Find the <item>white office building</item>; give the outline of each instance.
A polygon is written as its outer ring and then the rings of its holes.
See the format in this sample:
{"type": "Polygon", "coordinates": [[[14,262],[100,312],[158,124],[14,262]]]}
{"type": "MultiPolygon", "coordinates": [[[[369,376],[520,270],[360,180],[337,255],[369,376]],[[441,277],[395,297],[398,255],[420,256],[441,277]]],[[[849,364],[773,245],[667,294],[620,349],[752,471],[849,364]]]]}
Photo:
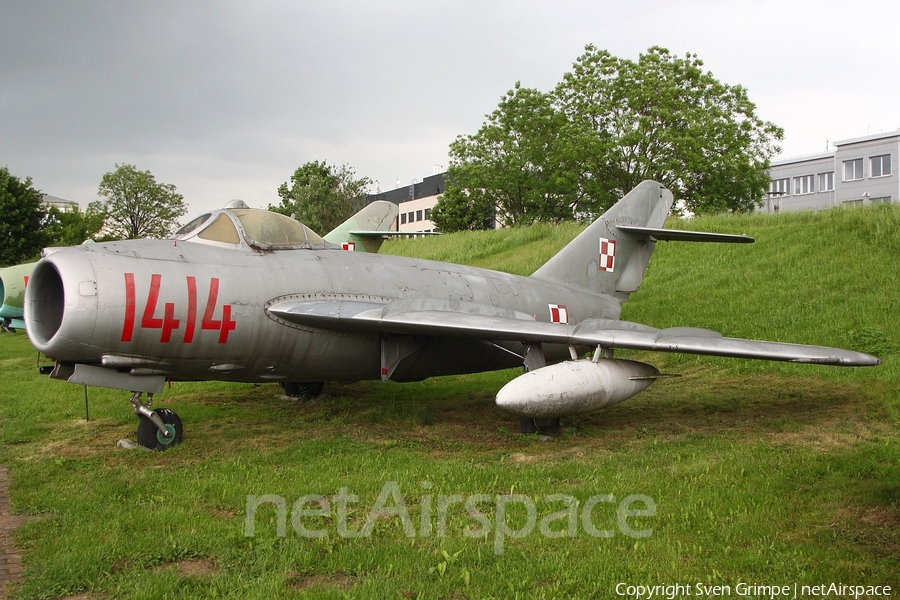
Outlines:
{"type": "Polygon", "coordinates": [[[74,212],[78,207],[78,203],[73,201],[67,200],[47,194],[42,194],[42,206],[47,209],[51,208],[55,208],[62,212],[74,212]]]}
{"type": "Polygon", "coordinates": [[[898,165],[900,154],[900,130],[834,142],[835,150],[821,154],[774,161],[769,170],[771,179],[770,190],[762,210],[769,213],[784,210],[819,209],[850,205],[900,202],[900,175],[898,165]]]}

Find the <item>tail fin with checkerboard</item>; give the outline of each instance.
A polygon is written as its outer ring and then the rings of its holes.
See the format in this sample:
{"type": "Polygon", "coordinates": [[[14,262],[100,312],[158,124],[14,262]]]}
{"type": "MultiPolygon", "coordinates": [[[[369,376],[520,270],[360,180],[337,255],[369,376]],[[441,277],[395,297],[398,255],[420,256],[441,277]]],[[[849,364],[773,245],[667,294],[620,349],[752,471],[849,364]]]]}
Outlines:
{"type": "Polygon", "coordinates": [[[673,193],[655,181],[644,181],[626,195],[534,273],[531,277],[600,294],[612,295],[623,301],[639,287],[657,241],[699,241],[741,243],[754,242],[749,236],[665,229],[661,228],[673,202],[673,193]]]}

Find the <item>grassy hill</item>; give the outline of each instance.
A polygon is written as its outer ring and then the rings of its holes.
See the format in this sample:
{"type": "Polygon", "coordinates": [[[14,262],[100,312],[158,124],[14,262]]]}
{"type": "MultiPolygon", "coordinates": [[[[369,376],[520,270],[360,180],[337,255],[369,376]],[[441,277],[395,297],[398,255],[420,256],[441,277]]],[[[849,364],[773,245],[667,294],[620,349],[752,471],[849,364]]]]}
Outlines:
{"type": "MultiPolygon", "coordinates": [[[[860,376],[896,381],[896,360],[891,360],[900,347],[897,319],[900,314],[900,206],[882,206],[814,212],[706,217],[684,220],[670,219],[665,227],[750,235],[757,241],[752,245],[666,242],[658,243],[641,288],[624,304],[623,318],[659,327],[688,326],[711,328],[729,336],[847,347],[885,357],[886,366],[872,371],[857,371],[860,376]]],[[[491,232],[466,232],[436,237],[389,241],[381,252],[478,266],[528,276],[584,228],[573,223],[557,226],[542,225],[491,232]]],[[[712,362],[744,369],[772,369],[772,363],[724,359],[712,362]]],[[[809,367],[786,366],[786,372],[808,372],[809,367]]],[[[710,361],[693,357],[669,358],[675,361],[710,361]]],[[[835,368],[826,371],[848,375],[855,371],[835,368]]]]}
{"type": "MultiPolygon", "coordinates": [[[[493,407],[493,395],[517,370],[404,384],[368,382],[327,386],[323,398],[302,404],[284,397],[276,385],[175,384],[154,402],[177,410],[185,424],[185,443],[161,454],[115,448],[118,438],[134,438],[135,423],[125,393],[90,389],[91,421],[85,421],[83,389],[38,376],[35,353],[22,335],[0,335],[0,462],[9,468],[13,511],[39,516],[16,533],[27,570],[20,596],[46,598],[87,593],[92,598],[253,598],[616,597],[616,585],[691,585],[725,585],[735,597],[739,581],[767,585],[899,585],[900,558],[900,415],[897,382],[900,210],[888,206],[810,214],[756,215],[669,223],[670,227],[745,233],[757,238],[755,245],[659,243],[642,288],[626,303],[623,317],[660,327],[687,325],[713,328],[728,335],[849,347],[878,354],[886,363],[878,368],[850,369],[660,354],[639,357],[681,377],[658,382],[637,397],[603,411],[567,419],[563,435],[549,444],[517,433],[517,420],[493,407]],[[368,536],[344,537],[340,526],[362,531],[380,495],[396,513],[373,518],[368,536]],[[278,513],[271,503],[252,511],[250,498],[268,495],[286,500],[285,536],[279,535],[278,513]],[[341,515],[336,499],[342,492],[360,498],[341,515]],[[621,524],[652,533],[643,538],[626,535],[621,524]],[[323,537],[301,536],[302,527],[324,532],[323,537]],[[564,497],[578,501],[573,521],[564,497]],[[412,520],[399,517],[398,495],[412,520]],[[623,501],[638,497],[630,515],[623,501]],[[485,520],[466,509],[469,500],[485,520]]],[[[463,262],[528,275],[580,231],[574,224],[454,235],[386,243],[384,252],[463,262]]]]}

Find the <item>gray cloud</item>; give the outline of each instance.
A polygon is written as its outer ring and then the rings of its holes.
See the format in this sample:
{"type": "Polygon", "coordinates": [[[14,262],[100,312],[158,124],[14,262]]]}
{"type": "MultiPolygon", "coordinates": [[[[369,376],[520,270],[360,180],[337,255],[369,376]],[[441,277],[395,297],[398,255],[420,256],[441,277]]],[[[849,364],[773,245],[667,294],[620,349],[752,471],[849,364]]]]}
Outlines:
{"type": "Polygon", "coordinates": [[[720,80],[746,85],[762,116],[786,128],[785,154],[821,151],[826,135],[834,140],[900,126],[895,106],[899,70],[886,28],[900,16],[894,1],[867,2],[865,11],[879,19],[843,18],[846,3],[693,1],[615,3],[572,0],[515,2],[462,0],[427,2],[340,0],[336,2],[120,2],[35,0],[3,3],[0,14],[0,163],[46,192],[85,203],[95,198],[101,175],[126,161],[153,172],[160,181],[176,184],[196,213],[240,196],[256,207],[277,201],[276,187],[308,159],[351,164],[359,174],[380,180],[382,189],[430,174],[433,163],[446,164],[447,147],[456,135],[474,132],[514,82],[549,90],[589,43],[632,58],[654,44],[679,52],[696,51],[720,80]]]}

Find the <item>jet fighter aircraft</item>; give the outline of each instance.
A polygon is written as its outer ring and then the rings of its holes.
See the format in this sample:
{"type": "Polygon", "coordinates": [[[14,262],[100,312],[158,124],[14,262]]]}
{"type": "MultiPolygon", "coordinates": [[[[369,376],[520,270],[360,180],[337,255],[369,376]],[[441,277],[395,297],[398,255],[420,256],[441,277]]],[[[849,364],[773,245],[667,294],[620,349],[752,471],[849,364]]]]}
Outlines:
{"type": "Polygon", "coordinates": [[[14,329],[24,329],[23,311],[24,293],[30,274],[35,264],[33,262],[8,267],[0,268],[0,314],[0,326],[3,330],[14,329]]]}
{"type": "MultiPolygon", "coordinates": [[[[400,211],[396,204],[385,201],[376,201],[369,204],[323,237],[325,241],[340,245],[345,250],[368,252],[378,252],[384,240],[391,236],[409,234],[390,231],[400,211]]],[[[0,269],[0,326],[4,330],[25,328],[23,309],[24,291],[36,262],[30,262],[0,269]]],[[[42,250],[43,257],[60,250],[64,247],[53,247],[42,250]]],[[[238,200],[229,205],[234,207],[247,207],[243,202],[238,200]]],[[[193,221],[187,229],[194,229],[193,221]]],[[[84,243],[94,243],[90,240],[84,243]]]]}
{"type": "Polygon", "coordinates": [[[25,295],[25,321],[33,345],[57,362],[50,377],[77,383],[132,391],[131,402],[139,419],[138,440],[144,446],[163,450],[182,439],[182,422],[170,409],[151,409],[152,395],[161,391],[166,380],[220,380],[312,385],[329,381],[380,380],[414,381],[437,376],[525,366],[526,372],[499,391],[495,401],[502,408],[524,419],[523,428],[557,427],[559,418],[601,408],[633,396],[662,375],[651,365],[611,357],[615,347],[833,365],[878,365],[878,358],[849,350],[729,338],[705,329],[685,328],[659,329],[620,320],[620,303],[638,288],[657,240],[752,243],[750,237],[661,228],[673,201],[671,192],[652,180],[640,184],[529,277],[421,259],[341,251],[298,222],[272,212],[242,208],[220,209],[192,222],[171,240],[139,240],[72,247],[43,258],[35,267],[25,295]]]}

